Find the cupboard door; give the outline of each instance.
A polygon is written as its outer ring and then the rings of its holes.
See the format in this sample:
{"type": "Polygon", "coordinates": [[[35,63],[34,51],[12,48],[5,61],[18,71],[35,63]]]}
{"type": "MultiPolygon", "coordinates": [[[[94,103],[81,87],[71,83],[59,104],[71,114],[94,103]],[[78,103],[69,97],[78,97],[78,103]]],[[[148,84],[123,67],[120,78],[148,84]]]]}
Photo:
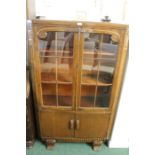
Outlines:
{"type": "Polygon", "coordinates": [[[42,97],[43,105],[61,107],[59,106],[68,107],[72,107],[73,105],[74,100],[73,95],[74,97],[74,91],[73,87],[74,83],[73,77],[74,67],[74,33],[72,32],[48,31],[45,37],[40,37],[38,43],[40,61],[41,83],[42,97]]]}
{"type": "Polygon", "coordinates": [[[106,138],[107,134],[108,127],[109,123],[110,114],[98,113],[90,113],[84,112],[86,113],[82,112],[84,113],[79,113],[76,115],[75,132],[75,137],[82,138],[106,138]]]}
{"type": "Polygon", "coordinates": [[[39,123],[40,121],[39,125],[40,123],[40,130],[41,138],[48,137],[53,137],[54,135],[54,129],[53,127],[54,123],[54,119],[53,115],[54,117],[54,112],[41,111],[40,114],[40,118],[39,123]]]}
{"type": "Polygon", "coordinates": [[[109,107],[109,103],[111,95],[111,92],[113,84],[113,79],[116,65],[118,49],[118,43],[112,41],[112,35],[108,34],[98,33],[83,33],[83,46],[81,50],[81,55],[82,59],[81,64],[79,79],[80,79],[79,98],[80,98],[78,104],[80,108],[84,107],[95,108],[102,108],[109,107]]]}
{"type": "Polygon", "coordinates": [[[75,115],[71,113],[67,112],[55,112],[54,125],[53,123],[54,127],[54,135],[56,138],[67,137],[74,137],[74,125],[75,115]]]}
{"type": "Polygon", "coordinates": [[[74,137],[74,114],[70,113],[71,112],[67,112],[61,111],[63,112],[46,111],[41,111],[40,114],[40,122],[41,132],[42,138],[48,138],[46,137],[55,138],[70,137],[74,137]]]}

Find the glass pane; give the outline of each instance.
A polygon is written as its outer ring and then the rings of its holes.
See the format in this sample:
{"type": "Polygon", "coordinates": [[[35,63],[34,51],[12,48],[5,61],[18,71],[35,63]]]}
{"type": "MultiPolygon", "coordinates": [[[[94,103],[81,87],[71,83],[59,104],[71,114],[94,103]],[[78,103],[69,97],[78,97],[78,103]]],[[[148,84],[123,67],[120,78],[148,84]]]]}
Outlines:
{"type": "Polygon", "coordinates": [[[94,107],[94,98],[95,90],[95,86],[91,86],[87,85],[89,86],[85,85],[82,85],[81,88],[81,95],[82,93],[81,100],[81,106],[84,107],[94,107]]]}
{"type": "Polygon", "coordinates": [[[72,83],[72,75],[73,75],[72,73],[73,69],[72,71],[73,67],[72,69],[73,65],[73,58],[67,58],[63,57],[59,59],[58,60],[58,82],[62,83],[60,82],[66,83],[64,82],[72,83]]]}
{"type": "Polygon", "coordinates": [[[110,98],[110,96],[111,86],[106,86],[108,87],[104,86],[105,87],[100,86],[102,87],[97,87],[97,92],[96,96],[95,105],[97,107],[108,107],[109,102],[110,98]]]}
{"type": "Polygon", "coordinates": [[[56,82],[56,58],[50,58],[50,64],[49,62],[47,63],[41,63],[41,78],[42,82],[46,82],[47,84],[47,82],[54,83],[56,82]]]}
{"type": "Polygon", "coordinates": [[[85,33],[84,36],[84,41],[83,60],[82,69],[81,90],[81,107],[108,107],[109,105],[109,101],[110,97],[113,78],[116,62],[117,52],[118,48],[118,44],[115,43],[111,40],[112,36],[108,34],[101,34],[85,33]],[[84,87],[87,87],[87,90],[85,89],[86,92],[83,91],[84,87]],[[92,92],[89,95],[88,92],[92,92]],[[83,104],[86,102],[88,104],[83,104]]]}
{"type": "Polygon", "coordinates": [[[47,32],[47,36],[44,38],[39,40],[39,44],[41,73],[42,92],[43,96],[43,104],[47,105],[56,106],[72,106],[72,95],[73,97],[72,90],[72,85],[73,57],[73,47],[74,37],[73,33],[69,32],[47,32]]]}
{"type": "Polygon", "coordinates": [[[42,89],[43,99],[43,103],[46,105],[56,106],[57,105],[56,94],[56,84],[50,84],[42,83],[42,89]]]}
{"type": "Polygon", "coordinates": [[[89,58],[83,58],[82,74],[82,84],[92,84],[90,85],[95,84],[96,84],[97,73],[97,69],[95,68],[94,67],[94,63],[93,59],[89,58]]]}
{"type": "Polygon", "coordinates": [[[63,84],[58,84],[58,102],[60,106],[71,106],[72,100],[72,85],[70,84],[65,84],[67,85],[63,84]]]}

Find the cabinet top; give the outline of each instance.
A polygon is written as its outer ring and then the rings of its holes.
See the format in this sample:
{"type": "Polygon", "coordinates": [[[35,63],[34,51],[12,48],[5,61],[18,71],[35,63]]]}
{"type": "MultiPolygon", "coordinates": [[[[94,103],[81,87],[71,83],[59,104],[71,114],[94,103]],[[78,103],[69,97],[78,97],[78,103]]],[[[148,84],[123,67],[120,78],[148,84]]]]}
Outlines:
{"type": "Polygon", "coordinates": [[[74,26],[88,27],[86,26],[92,27],[90,26],[95,27],[106,27],[111,28],[124,29],[128,29],[128,25],[126,24],[111,23],[107,22],[96,22],[80,21],[67,21],[53,20],[37,19],[33,19],[32,22],[33,25],[40,25],[44,26],[42,25],[47,26],[48,24],[48,26],[52,25],[53,26],[59,25],[66,26],[73,26],[76,27],[74,26]]]}

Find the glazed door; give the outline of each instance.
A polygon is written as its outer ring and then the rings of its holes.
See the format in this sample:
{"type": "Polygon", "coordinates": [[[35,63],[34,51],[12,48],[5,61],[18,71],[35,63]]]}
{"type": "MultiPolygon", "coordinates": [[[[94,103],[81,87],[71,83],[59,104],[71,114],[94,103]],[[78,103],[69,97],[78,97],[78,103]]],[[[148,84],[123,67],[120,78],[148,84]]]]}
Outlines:
{"type": "Polygon", "coordinates": [[[99,32],[91,33],[87,32],[83,34],[81,38],[83,42],[82,43],[82,47],[80,53],[80,66],[78,80],[79,80],[78,85],[79,83],[77,92],[79,92],[78,94],[78,98],[77,109],[92,109],[94,110],[108,108],[109,106],[111,95],[111,91],[113,86],[113,82],[116,65],[117,59],[118,49],[118,45],[117,40],[115,41],[112,37],[116,35],[108,34],[105,30],[105,34],[101,31],[102,32],[98,31],[99,32]]]}
{"type": "Polygon", "coordinates": [[[75,71],[76,71],[74,67],[75,65],[74,58],[75,60],[75,54],[74,50],[75,50],[74,46],[75,42],[75,37],[73,32],[63,31],[45,31],[43,36],[41,32],[40,32],[38,44],[39,48],[39,55],[40,61],[39,59],[40,68],[39,68],[41,77],[40,82],[41,80],[41,83],[42,105],[50,107],[63,108],[74,108],[74,101],[75,91],[74,93],[75,87],[75,81],[74,77],[75,71]]]}
{"type": "Polygon", "coordinates": [[[78,76],[79,83],[77,91],[78,96],[77,109],[76,119],[78,128],[75,131],[75,137],[85,137],[89,138],[98,137],[106,137],[107,132],[109,123],[110,115],[109,106],[110,108],[110,103],[111,93],[113,86],[113,82],[116,65],[118,49],[117,36],[114,40],[113,35],[105,31],[105,34],[101,31],[97,31],[94,33],[87,32],[87,30],[84,31],[86,32],[81,34],[82,45],[80,53],[80,57],[79,78],[78,76]]]}

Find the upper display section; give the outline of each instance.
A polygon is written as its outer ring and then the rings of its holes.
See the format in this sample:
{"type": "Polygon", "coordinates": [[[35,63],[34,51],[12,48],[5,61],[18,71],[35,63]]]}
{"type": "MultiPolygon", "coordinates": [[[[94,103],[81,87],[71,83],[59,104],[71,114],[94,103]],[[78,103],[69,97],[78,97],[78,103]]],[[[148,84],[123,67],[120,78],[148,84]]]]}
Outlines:
{"type": "Polygon", "coordinates": [[[111,103],[111,99],[117,84],[115,80],[117,77],[119,63],[121,63],[122,48],[128,48],[124,46],[126,40],[123,39],[127,33],[128,26],[124,25],[108,23],[86,22],[57,21],[37,20],[33,20],[33,30],[34,54],[37,60],[35,66],[38,71],[36,77],[37,82],[42,85],[38,90],[40,93],[40,100],[42,105],[60,107],[67,107],[75,109],[82,108],[94,109],[109,108],[111,103]]]}

